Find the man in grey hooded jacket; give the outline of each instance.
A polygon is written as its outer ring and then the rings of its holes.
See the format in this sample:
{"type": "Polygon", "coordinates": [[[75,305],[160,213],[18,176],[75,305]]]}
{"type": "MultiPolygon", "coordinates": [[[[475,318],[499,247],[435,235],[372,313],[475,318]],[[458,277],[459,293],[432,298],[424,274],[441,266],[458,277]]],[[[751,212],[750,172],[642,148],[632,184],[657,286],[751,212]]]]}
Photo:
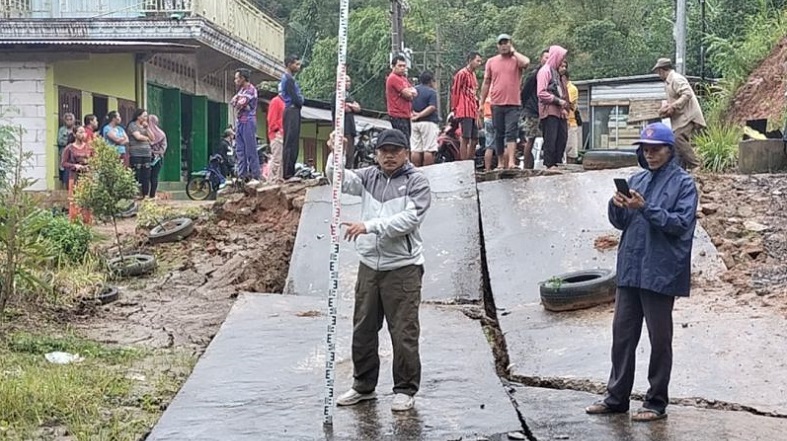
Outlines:
{"type": "MultiPolygon", "coordinates": [[[[378,335],[384,319],[388,324],[394,351],[393,374],[395,395],[391,407],[392,411],[406,411],[413,408],[415,395],[419,389],[421,373],[419,350],[419,311],[424,262],[422,241],[419,228],[431,203],[431,192],[428,180],[421,171],[408,162],[409,140],[400,130],[392,129],[381,132],[375,146],[378,165],[358,170],[345,170],[341,191],[362,197],[362,222],[344,222],[345,239],[355,241],[360,260],[356,289],[353,321],[352,356],[354,371],[354,383],[352,388],[337,399],[337,406],[348,406],[376,398],[375,391],[379,373],[378,335]]],[[[327,177],[333,178],[332,154],[328,158],[327,177]]]]}

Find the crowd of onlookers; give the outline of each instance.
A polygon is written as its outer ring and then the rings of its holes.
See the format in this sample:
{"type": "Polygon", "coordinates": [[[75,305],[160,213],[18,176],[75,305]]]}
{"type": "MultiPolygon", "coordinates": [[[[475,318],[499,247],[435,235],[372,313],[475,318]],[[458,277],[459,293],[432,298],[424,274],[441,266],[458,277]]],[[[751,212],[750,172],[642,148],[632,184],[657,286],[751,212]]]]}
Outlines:
{"type": "Polygon", "coordinates": [[[63,114],[63,125],[59,128],[57,137],[58,155],[60,159],[59,178],[63,187],[68,189],[69,196],[69,218],[73,220],[81,217],[84,222],[89,223],[91,219],[90,213],[75,204],[73,196],[74,189],[79,178],[88,168],[88,160],[94,153],[92,141],[97,138],[101,138],[117,151],[119,159],[128,167],[132,169],[140,189],[139,199],[157,197],[158,179],[167,145],[167,138],[159,123],[159,118],[155,115],[149,115],[145,109],[137,109],[128,123],[124,127],[122,119],[117,111],[109,112],[100,126],[97,115],[90,114],[85,116],[80,124],[73,113],[63,114]]]}

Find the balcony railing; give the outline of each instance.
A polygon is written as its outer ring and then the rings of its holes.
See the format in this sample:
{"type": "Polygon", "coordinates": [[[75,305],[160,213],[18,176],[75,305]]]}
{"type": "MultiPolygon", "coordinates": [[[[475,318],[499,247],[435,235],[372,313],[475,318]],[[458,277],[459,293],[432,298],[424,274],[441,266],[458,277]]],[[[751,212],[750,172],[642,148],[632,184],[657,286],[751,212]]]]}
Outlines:
{"type": "Polygon", "coordinates": [[[130,19],[153,18],[181,18],[193,16],[203,17],[232,36],[279,59],[283,59],[284,37],[283,26],[258,9],[246,0],[0,0],[0,18],[9,19],[54,19],[121,18],[130,19]]]}

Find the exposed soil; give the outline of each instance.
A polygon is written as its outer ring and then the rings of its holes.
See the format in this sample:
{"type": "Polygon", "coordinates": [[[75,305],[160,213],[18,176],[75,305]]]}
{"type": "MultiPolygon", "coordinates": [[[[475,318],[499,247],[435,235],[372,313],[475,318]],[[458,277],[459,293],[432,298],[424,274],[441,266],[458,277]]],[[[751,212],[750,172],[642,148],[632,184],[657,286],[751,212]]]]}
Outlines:
{"type": "Polygon", "coordinates": [[[735,123],[744,124],[747,120],[764,119],[781,123],[781,119],[787,103],[785,99],[785,72],[787,72],[787,37],[777,45],[763,62],[752,73],[745,84],[736,91],[731,105],[726,114],[727,120],[735,123]]]}
{"type": "Polygon", "coordinates": [[[787,175],[702,175],[697,177],[702,190],[700,221],[709,234],[728,270],[722,275],[719,282],[706,282],[702,287],[708,291],[729,290],[729,296],[718,296],[720,306],[746,306],[756,308],[775,308],[787,317],[787,268],[784,264],[787,252],[787,175]]]}
{"type": "Polygon", "coordinates": [[[118,227],[127,241],[130,235],[138,243],[137,251],[156,255],[158,270],[150,276],[119,281],[120,299],[82,317],[76,324],[88,337],[101,342],[143,346],[155,348],[188,347],[199,353],[204,350],[223,322],[239,292],[282,293],[284,286],[307,184],[266,187],[253,195],[234,194],[213,206],[212,214],[196,221],[195,233],[182,242],[153,245],[146,245],[146,232],[135,231],[135,219],[123,220],[118,227]]]}

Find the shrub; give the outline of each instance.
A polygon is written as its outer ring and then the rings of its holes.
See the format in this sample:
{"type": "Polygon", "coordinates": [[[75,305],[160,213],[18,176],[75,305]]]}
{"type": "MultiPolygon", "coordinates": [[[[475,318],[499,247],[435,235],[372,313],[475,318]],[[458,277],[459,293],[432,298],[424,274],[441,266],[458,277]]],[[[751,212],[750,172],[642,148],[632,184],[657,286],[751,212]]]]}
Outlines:
{"type": "Polygon", "coordinates": [[[715,173],[720,173],[737,167],[738,153],[738,146],[739,142],[742,138],[742,129],[736,126],[725,124],[711,125],[703,132],[694,138],[694,142],[697,148],[698,153],[702,159],[702,165],[705,170],[715,173]]]}
{"type": "Polygon", "coordinates": [[[80,222],[72,222],[63,216],[54,216],[48,212],[42,212],[42,216],[46,221],[46,226],[42,231],[42,236],[51,244],[51,248],[54,254],[55,264],[59,267],[69,263],[83,263],[88,253],[90,244],[94,238],[92,231],[90,227],[80,222]]]}

